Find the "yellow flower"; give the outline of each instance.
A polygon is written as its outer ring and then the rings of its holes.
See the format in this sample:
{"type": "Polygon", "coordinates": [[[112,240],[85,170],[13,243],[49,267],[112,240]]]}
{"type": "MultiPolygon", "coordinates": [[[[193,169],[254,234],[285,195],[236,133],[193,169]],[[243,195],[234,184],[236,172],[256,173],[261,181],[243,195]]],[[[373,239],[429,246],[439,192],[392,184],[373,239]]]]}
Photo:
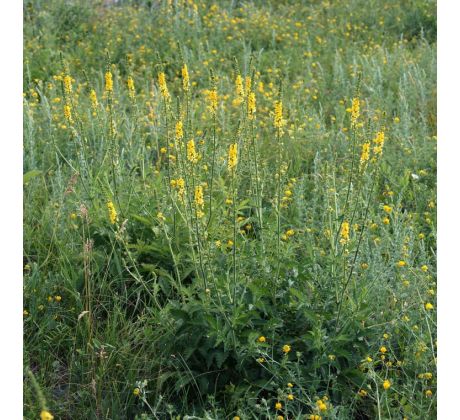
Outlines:
{"type": "Polygon", "coordinates": [[[433,310],[434,308],[434,306],[430,303],[426,303],[425,305],[425,309],[428,310],[433,310]]]}
{"type": "Polygon", "coordinates": [[[160,72],[158,75],[158,79],[161,95],[162,93],[163,98],[165,101],[169,101],[170,100],[170,96],[168,88],[166,82],[165,72],[160,72]]]}
{"type": "Polygon", "coordinates": [[[245,79],[245,88],[248,95],[251,89],[252,81],[250,77],[248,76],[246,76],[245,79]]]}
{"type": "Polygon", "coordinates": [[[369,155],[370,149],[370,142],[367,142],[362,145],[362,150],[360,160],[360,164],[363,165],[369,160],[370,154],[369,155]]]}
{"type": "Polygon", "coordinates": [[[390,219],[388,217],[384,217],[382,220],[382,222],[386,225],[390,224],[390,219]]]}
{"type": "Polygon", "coordinates": [[[352,102],[351,111],[351,125],[354,126],[355,126],[360,114],[360,102],[359,98],[353,98],[352,102]]]}
{"type": "Polygon", "coordinates": [[[90,94],[91,105],[94,112],[97,109],[98,105],[97,95],[94,89],[91,89],[90,94]]]}
{"type": "Polygon", "coordinates": [[[426,398],[427,397],[431,397],[433,393],[432,392],[432,391],[428,389],[428,390],[425,391],[426,398]]]}
{"type": "Polygon", "coordinates": [[[366,359],[367,362],[370,363],[374,360],[372,358],[368,356],[366,359]]]}
{"type": "Polygon", "coordinates": [[[236,77],[235,81],[235,85],[237,96],[241,99],[245,98],[244,97],[244,94],[243,81],[242,77],[239,73],[236,77]]]}
{"type": "Polygon", "coordinates": [[[204,207],[203,188],[201,185],[199,185],[195,187],[195,191],[194,198],[195,204],[199,207],[203,208],[204,207]]]}
{"type": "Polygon", "coordinates": [[[326,411],[327,409],[327,405],[320,399],[316,401],[317,406],[320,411],[326,411]]]}
{"type": "Polygon", "coordinates": [[[217,110],[218,102],[218,97],[216,89],[213,89],[208,92],[207,100],[208,98],[208,104],[209,102],[208,108],[213,116],[215,116],[217,110]]]}
{"type": "Polygon", "coordinates": [[[64,78],[63,82],[64,86],[64,92],[68,95],[70,95],[72,92],[72,79],[70,75],[66,75],[64,78]]]}
{"type": "Polygon", "coordinates": [[[56,302],[60,302],[62,299],[63,298],[59,295],[55,296],[54,298],[56,302]]]}
{"type": "Polygon", "coordinates": [[[166,219],[163,213],[162,212],[158,212],[156,217],[161,221],[165,221],[166,219]]]}
{"type": "Polygon", "coordinates": [[[257,359],[257,362],[262,363],[266,362],[264,361],[266,360],[262,357],[261,357],[257,359]]]}
{"type": "Polygon", "coordinates": [[[394,117],[394,123],[398,124],[400,122],[400,118],[398,117],[394,117]]]}
{"type": "Polygon", "coordinates": [[[50,412],[46,410],[42,410],[40,414],[40,419],[43,420],[53,420],[54,418],[54,417],[50,412]]]}
{"type": "Polygon", "coordinates": [[[235,416],[234,415],[233,420],[240,420],[240,417],[239,416],[235,416]]]}
{"type": "Polygon", "coordinates": [[[247,104],[248,112],[248,118],[249,120],[253,120],[255,118],[256,110],[256,99],[255,94],[254,92],[250,92],[248,96],[248,106],[247,104]]]}
{"type": "Polygon", "coordinates": [[[165,147],[161,147],[160,149],[160,153],[165,154],[167,153],[167,148],[165,147]]]}
{"type": "Polygon", "coordinates": [[[276,402],[275,407],[276,410],[280,410],[282,409],[282,405],[281,402],[276,402]]]}
{"type": "Polygon", "coordinates": [[[282,351],[286,354],[290,352],[291,350],[291,346],[286,344],[282,347],[282,351]]]}
{"type": "Polygon", "coordinates": [[[191,140],[187,142],[187,159],[192,163],[197,163],[198,161],[198,153],[196,152],[195,143],[193,139],[191,139],[191,140]]]}
{"type": "Polygon", "coordinates": [[[391,383],[387,378],[383,383],[383,388],[386,390],[390,388],[391,387],[391,383]]]}
{"type": "Polygon", "coordinates": [[[140,390],[137,386],[135,389],[134,387],[133,394],[135,396],[139,396],[140,394],[140,390]]]}
{"type": "Polygon", "coordinates": [[[183,138],[183,124],[181,120],[179,120],[176,122],[175,131],[176,139],[180,140],[181,139],[183,138]]]}
{"type": "Polygon", "coordinates": [[[278,415],[277,418],[277,420],[284,420],[284,417],[282,415],[278,415]]]}
{"type": "Polygon", "coordinates": [[[228,155],[228,170],[231,171],[235,168],[238,162],[238,151],[237,144],[235,143],[230,145],[228,155]]]}
{"type": "Polygon", "coordinates": [[[402,260],[401,260],[397,262],[397,266],[399,267],[403,267],[406,266],[406,262],[402,260]]]}
{"type": "Polygon", "coordinates": [[[107,206],[109,214],[109,219],[111,224],[115,224],[117,220],[117,212],[114,205],[112,201],[108,201],[107,204],[107,206]]]}
{"type": "Polygon", "coordinates": [[[373,141],[375,145],[373,149],[374,154],[377,155],[377,156],[382,154],[385,139],[385,135],[383,131],[379,131],[373,141]]]}
{"type": "Polygon", "coordinates": [[[258,339],[258,342],[263,343],[267,342],[266,341],[266,338],[264,336],[260,336],[258,339]]]}
{"type": "Polygon", "coordinates": [[[29,313],[25,308],[23,311],[23,316],[28,316],[29,314],[29,313]]]}
{"type": "Polygon", "coordinates": [[[293,401],[294,399],[294,395],[292,394],[288,394],[287,397],[288,400],[293,401]]]}
{"type": "Polygon", "coordinates": [[[309,416],[309,420],[322,420],[322,417],[318,415],[314,414],[312,414],[309,416]]]}
{"type": "Polygon", "coordinates": [[[421,269],[423,272],[427,272],[428,270],[428,266],[427,265],[423,265],[422,267],[421,265],[421,269]]]}
{"type": "Polygon", "coordinates": [[[72,120],[72,116],[71,109],[70,105],[66,104],[65,106],[64,104],[64,116],[71,124],[72,120]]]}
{"type": "Polygon", "coordinates": [[[109,71],[108,70],[105,74],[105,90],[107,93],[111,93],[113,90],[113,80],[112,73],[109,71]]]}
{"type": "Polygon", "coordinates": [[[293,388],[294,385],[292,383],[288,383],[287,385],[289,388],[293,388]]]}
{"type": "Polygon", "coordinates": [[[133,99],[134,99],[135,95],[135,88],[133,79],[130,75],[127,80],[128,93],[130,98],[133,99]]]}
{"type": "Polygon", "coordinates": [[[381,354],[382,353],[386,353],[387,351],[386,347],[384,346],[383,345],[380,349],[381,354]]]}
{"type": "Polygon", "coordinates": [[[275,128],[281,128],[285,125],[285,121],[283,119],[283,107],[282,102],[279,100],[275,102],[274,109],[274,124],[275,128]]]}
{"type": "Polygon", "coordinates": [[[349,240],[349,223],[346,221],[345,220],[342,224],[341,230],[340,233],[341,238],[340,242],[342,245],[346,244],[349,240]]]}
{"type": "Polygon", "coordinates": [[[392,207],[388,205],[384,205],[383,208],[384,211],[389,214],[390,213],[392,212],[392,207]]]}
{"type": "Polygon", "coordinates": [[[184,64],[181,70],[182,76],[182,81],[183,89],[186,93],[188,91],[190,86],[188,69],[186,64],[184,62],[184,64]]]}
{"type": "Polygon", "coordinates": [[[363,397],[367,396],[367,391],[363,389],[360,389],[358,393],[361,397],[363,397]]]}

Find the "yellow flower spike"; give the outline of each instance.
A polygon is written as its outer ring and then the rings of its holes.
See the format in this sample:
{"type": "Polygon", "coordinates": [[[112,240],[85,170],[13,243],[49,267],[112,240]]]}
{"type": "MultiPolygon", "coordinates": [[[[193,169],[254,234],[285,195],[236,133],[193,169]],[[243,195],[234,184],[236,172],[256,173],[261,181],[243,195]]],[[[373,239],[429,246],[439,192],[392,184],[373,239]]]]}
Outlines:
{"type": "Polygon", "coordinates": [[[345,220],[342,224],[340,234],[341,237],[340,242],[343,245],[349,242],[350,237],[349,235],[350,227],[348,222],[346,221],[345,220]]]}
{"type": "Polygon", "coordinates": [[[352,102],[351,111],[351,125],[354,126],[355,126],[360,114],[360,102],[359,98],[353,98],[352,102]]]}
{"type": "Polygon", "coordinates": [[[134,99],[135,97],[135,90],[134,81],[132,77],[130,75],[127,80],[127,82],[128,94],[131,99],[134,99]]]}
{"type": "Polygon", "coordinates": [[[374,154],[377,156],[381,155],[383,151],[383,148],[385,140],[385,135],[383,131],[379,131],[373,141],[373,142],[375,145],[373,149],[374,154]]]}
{"type": "Polygon", "coordinates": [[[217,91],[214,89],[213,89],[209,91],[207,96],[208,102],[208,108],[212,115],[215,116],[217,111],[218,102],[218,98],[217,91]]]}
{"type": "Polygon", "coordinates": [[[391,387],[391,382],[387,379],[386,380],[385,379],[383,383],[383,387],[386,391],[387,390],[391,387]]]}
{"type": "Polygon", "coordinates": [[[96,111],[98,106],[98,102],[97,95],[94,89],[91,89],[90,94],[91,108],[92,106],[93,111],[96,111]]]}
{"type": "Polygon", "coordinates": [[[187,66],[184,62],[184,64],[181,70],[182,78],[183,91],[188,92],[190,87],[189,75],[187,66]]]}
{"type": "Polygon", "coordinates": [[[113,92],[113,80],[112,73],[109,71],[108,70],[105,74],[105,90],[108,94],[109,93],[113,92]]]}
{"type": "Polygon", "coordinates": [[[72,123],[72,114],[70,105],[66,104],[64,105],[64,109],[63,111],[65,119],[72,123]]]}
{"type": "Polygon", "coordinates": [[[238,147],[236,143],[229,145],[228,160],[228,169],[229,171],[233,171],[237,165],[238,161],[238,147]]]}
{"type": "Polygon", "coordinates": [[[202,208],[204,207],[203,188],[201,185],[195,187],[194,201],[197,207],[201,207],[202,208]]]}
{"type": "Polygon", "coordinates": [[[160,89],[161,94],[164,100],[166,101],[170,101],[170,96],[166,81],[166,77],[164,72],[160,72],[158,75],[158,81],[160,89]]]}
{"type": "Polygon", "coordinates": [[[192,138],[191,140],[187,142],[187,158],[190,162],[195,164],[196,163],[198,162],[198,155],[196,151],[195,144],[194,140],[192,138]]]}
{"type": "Polygon", "coordinates": [[[249,120],[253,120],[255,119],[256,111],[256,99],[255,94],[254,92],[250,92],[248,96],[248,103],[247,108],[248,106],[248,118],[249,120]]]}
{"type": "Polygon", "coordinates": [[[370,142],[367,142],[362,145],[362,150],[360,160],[361,167],[362,166],[369,160],[370,156],[370,142]]]}
{"type": "Polygon", "coordinates": [[[248,76],[246,76],[245,79],[245,86],[246,92],[249,96],[249,93],[251,90],[252,81],[250,77],[248,76]]]}
{"type": "Polygon", "coordinates": [[[282,102],[279,100],[275,102],[274,109],[274,127],[279,129],[283,127],[285,125],[285,121],[283,119],[283,106],[282,102]]]}
{"type": "Polygon", "coordinates": [[[243,79],[241,75],[239,73],[236,77],[235,81],[235,85],[236,93],[240,100],[244,98],[244,94],[243,79]]]}
{"type": "Polygon", "coordinates": [[[109,214],[109,220],[111,224],[115,224],[117,220],[117,212],[114,205],[112,201],[108,201],[107,204],[107,206],[109,214]]]}
{"type": "Polygon", "coordinates": [[[70,95],[72,92],[72,79],[70,75],[66,75],[64,78],[63,82],[64,86],[64,92],[67,94],[65,95],[70,95]]]}
{"type": "Polygon", "coordinates": [[[182,139],[184,135],[183,132],[183,124],[181,120],[179,120],[176,122],[175,131],[176,139],[178,140],[182,139]]]}

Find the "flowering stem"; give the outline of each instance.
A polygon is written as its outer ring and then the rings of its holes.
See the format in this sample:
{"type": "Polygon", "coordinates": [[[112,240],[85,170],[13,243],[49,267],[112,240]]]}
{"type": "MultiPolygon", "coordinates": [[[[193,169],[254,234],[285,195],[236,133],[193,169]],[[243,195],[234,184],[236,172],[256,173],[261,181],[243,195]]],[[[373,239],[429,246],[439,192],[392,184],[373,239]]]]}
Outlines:
{"type": "Polygon", "coordinates": [[[338,332],[340,329],[338,325],[345,293],[349,285],[353,272],[356,262],[365,229],[368,214],[371,200],[376,178],[377,178],[374,173],[371,188],[369,194],[367,203],[365,211],[363,226],[360,232],[360,236],[359,237],[358,242],[350,269],[346,282],[342,290],[341,297],[339,302],[338,311],[336,319],[336,328],[338,332]]]}
{"type": "Polygon", "coordinates": [[[235,175],[235,171],[232,167],[231,182],[232,186],[233,218],[233,245],[232,249],[233,267],[233,302],[235,305],[236,291],[236,284],[237,279],[236,264],[236,236],[237,226],[236,213],[235,192],[234,181],[235,175]]]}

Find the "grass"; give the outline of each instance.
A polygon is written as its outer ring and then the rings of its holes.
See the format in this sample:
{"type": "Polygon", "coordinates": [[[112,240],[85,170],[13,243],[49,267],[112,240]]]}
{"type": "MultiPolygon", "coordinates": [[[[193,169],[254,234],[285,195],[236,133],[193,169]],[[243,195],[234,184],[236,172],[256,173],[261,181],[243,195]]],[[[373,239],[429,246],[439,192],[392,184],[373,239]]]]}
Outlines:
{"type": "Polygon", "coordinates": [[[84,1],[24,1],[24,417],[52,414],[55,418],[158,419],[351,419],[430,418],[436,415],[436,9],[434,1],[220,1],[122,1],[111,5],[84,1]]]}

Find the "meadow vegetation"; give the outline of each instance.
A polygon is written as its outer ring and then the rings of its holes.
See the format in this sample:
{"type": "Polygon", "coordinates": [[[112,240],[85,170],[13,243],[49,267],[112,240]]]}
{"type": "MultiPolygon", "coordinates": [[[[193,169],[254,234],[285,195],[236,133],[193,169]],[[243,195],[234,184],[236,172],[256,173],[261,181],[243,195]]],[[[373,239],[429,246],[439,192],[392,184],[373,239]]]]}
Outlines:
{"type": "Polygon", "coordinates": [[[52,0],[24,0],[24,418],[49,419],[427,419],[436,417],[436,4],[431,0],[268,1],[192,0],[99,2],[52,0]]]}

